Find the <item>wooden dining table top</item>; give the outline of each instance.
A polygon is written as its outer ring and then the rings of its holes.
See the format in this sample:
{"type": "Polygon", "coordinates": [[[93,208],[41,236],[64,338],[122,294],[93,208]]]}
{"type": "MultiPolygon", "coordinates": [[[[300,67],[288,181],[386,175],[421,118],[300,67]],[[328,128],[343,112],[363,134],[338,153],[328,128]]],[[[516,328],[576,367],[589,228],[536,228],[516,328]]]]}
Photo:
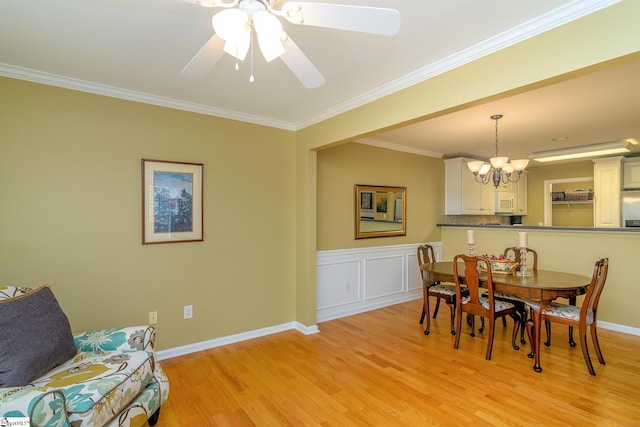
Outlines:
{"type": "MultiPolygon", "coordinates": [[[[536,300],[552,300],[559,297],[569,297],[583,294],[590,283],[591,278],[587,276],[563,272],[539,269],[529,277],[519,277],[512,273],[508,274],[492,273],[492,280],[497,291],[513,293],[524,298],[536,300]]],[[[453,280],[453,261],[441,261],[439,262],[423,264],[421,268],[429,274],[431,280],[453,280]]],[[[458,272],[460,277],[464,277],[464,263],[459,263],[458,272]]],[[[480,273],[480,281],[486,281],[487,273],[480,273]]]]}

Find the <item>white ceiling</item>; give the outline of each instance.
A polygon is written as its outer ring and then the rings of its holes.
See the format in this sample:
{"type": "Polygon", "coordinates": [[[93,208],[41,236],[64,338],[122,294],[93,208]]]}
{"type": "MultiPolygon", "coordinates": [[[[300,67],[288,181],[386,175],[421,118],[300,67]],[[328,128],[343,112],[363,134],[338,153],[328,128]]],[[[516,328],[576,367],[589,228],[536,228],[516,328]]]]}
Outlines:
{"type": "Polygon", "coordinates": [[[464,155],[486,159],[495,155],[495,142],[496,136],[495,121],[489,118],[495,114],[503,114],[498,123],[499,154],[515,159],[527,158],[534,152],[631,139],[640,142],[640,60],[632,61],[605,67],[582,76],[485,103],[415,124],[378,134],[362,142],[374,145],[438,157],[464,155]],[[563,141],[553,141],[554,138],[568,138],[563,141]]]}
{"type": "MultiPolygon", "coordinates": [[[[212,34],[211,18],[220,8],[205,8],[179,0],[1,0],[0,5],[0,75],[23,79],[293,130],[321,121],[607,6],[617,0],[324,0],[329,3],[396,8],[401,14],[400,34],[390,37],[303,26],[283,22],[284,28],[326,78],[326,84],[316,89],[305,89],[279,59],[267,64],[260,54],[254,57],[255,83],[248,83],[249,61],[242,62],[239,72],[234,71],[235,60],[226,54],[203,79],[188,79],[179,73],[212,34]]],[[[495,132],[491,114],[504,114],[499,127],[501,154],[517,157],[553,147],[550,137],[568,136],[567,146],[629,138],[640,140],[640,60],[544,88],[478,106],[373,137],[364,142],[438,156],[457,152],[484,157],[493,156],[495,132]]]]}

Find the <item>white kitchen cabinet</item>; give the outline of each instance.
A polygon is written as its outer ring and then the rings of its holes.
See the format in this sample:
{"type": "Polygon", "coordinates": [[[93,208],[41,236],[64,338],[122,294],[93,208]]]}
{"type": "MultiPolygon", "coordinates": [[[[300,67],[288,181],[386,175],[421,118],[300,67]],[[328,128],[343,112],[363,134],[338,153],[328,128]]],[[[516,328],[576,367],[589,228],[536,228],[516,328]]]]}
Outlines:
{"type": "MultiPolygon", "coordinates": [[[[496,188],[494,187],[496,191],[501,191],[514,193],[514,195],[517,191],[517,183],[511,182],[504,183],[501,179],[499,186],[496,188]]],[[[518,175],[515,172],[514,175],[518,175]]]]}
{"type": "Polygon", "coordinates": [[[520,176],[519,180],[513,184],[515,189],[515,204],[514,215],[527,215],[527,173],[525,170],[520,176]]]}
{"type": "Polygon", "coordinates": [[[495,188],[491,183],[486,185],[476,182],[475,177],[467,167],[467,163],[473,159],[460,157],[445,160],[445,215],[493,215],[495,212],[494,208],[495,202],[495,188]]]}
{"type": "Polygon", "coordinates": [[[594,227],[609,228],[615,228],[620,227],[620,197],[622,165],[622,160],[625,158],[621,156],[611,157],[598,159],[594,159],[594,227]]]}
{"type": "Polygon", "coordinates": [[[640,156],[635,158],[627,158],[624,160],[623,171],[623,187],[626,189],[640,189],[640,156]]]}

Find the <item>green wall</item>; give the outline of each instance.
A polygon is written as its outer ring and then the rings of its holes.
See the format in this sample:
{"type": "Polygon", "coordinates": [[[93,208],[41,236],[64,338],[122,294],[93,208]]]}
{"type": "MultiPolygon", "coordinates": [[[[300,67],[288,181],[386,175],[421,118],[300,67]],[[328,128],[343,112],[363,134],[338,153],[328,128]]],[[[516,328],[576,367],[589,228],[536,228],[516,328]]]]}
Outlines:
{"type": "Polygon", "coordinates": [[[0,283],[33,286],[50,282],[75,331],[147,323],[149,311],[158,311],[158,347],[164,349],[278,324],[295,321],[295,202],[295,139],[291,132],[4,78],[0,80],[0,130],[1,134],[0,177],[4,189],[0,221],[0,283]],[[204,163],[204,242],[141,245],[141,158],[204,163]],[[193,304],[194,319],[182,320],[183,305],[193,304]]]}

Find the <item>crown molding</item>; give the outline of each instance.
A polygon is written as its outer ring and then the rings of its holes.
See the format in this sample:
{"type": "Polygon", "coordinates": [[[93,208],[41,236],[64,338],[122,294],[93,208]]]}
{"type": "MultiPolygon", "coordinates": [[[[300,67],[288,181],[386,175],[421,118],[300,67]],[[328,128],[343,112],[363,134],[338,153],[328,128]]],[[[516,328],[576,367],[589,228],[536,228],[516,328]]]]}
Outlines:
{"type": "Polygon", "coordinates": [[[328,119],[419,83],[498,51],[533,37],[620,2],[621,0],[593,0],[589,1],[575,0],[549,12],[494,36],[417,70],[402,77],[320,113],[305,120],[298,122],[295,126],[298,130],[328,119]]]}
{"type": "Polygon", "coordinates": [[[209,106],[160,96],[102,84],[58,75],[8,64],[0,63],[0,76],[8,77],[38,83],[95,94],[110,97],[175,109],[203,114],[212,116],[292,131],[296,130],[295,126],[291,123],[248,114],[236,111],[216,108],[209,106]]]}
{"type": "Polygon", "coordinates": [[[320,122],[379,99],[495,52],[615,4],[623,0],[574,0],[547,13],[454,54],[433,63],[377,88],[296,123],[277,120],[230,110],[223,109],[97,83],[62,76],[31,69],[0,63],[0,76],[8,77],[106,96],[229,119],[292,131],[296,131],[320,122]]]}
{"type": "Polygon", "coordinates": [[[430,157],[437,158],[442,158],[444,154],[440,153],[416,148],[387,142],[378,140],[374,138],[363,138],[354,141],[354,142],[367,145],[398,151],[430,157]]]}

